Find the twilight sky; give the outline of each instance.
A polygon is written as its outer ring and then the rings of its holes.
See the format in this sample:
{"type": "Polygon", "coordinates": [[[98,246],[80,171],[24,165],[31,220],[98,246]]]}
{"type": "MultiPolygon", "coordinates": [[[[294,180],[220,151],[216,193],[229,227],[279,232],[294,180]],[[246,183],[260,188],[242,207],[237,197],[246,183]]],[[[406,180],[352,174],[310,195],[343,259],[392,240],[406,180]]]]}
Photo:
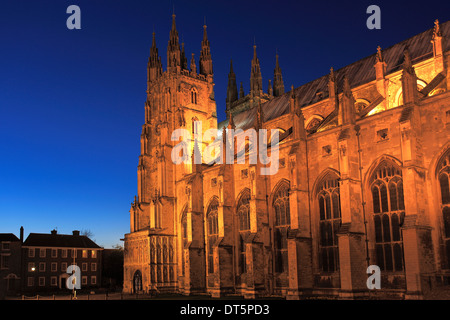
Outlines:
{"type": "Polygon", "coordinates": [[[411,1],[276,1],[194,0],[190,1],[96,0],[1,0],[0,13],[0,233],[15,233],[18,237],[20,225],[25,227],[25,238],[30,232],[47,233],[56,227],[60,234],[88,228],[93,234],[93,240],[106,248],[123,243],[119,240],[129,231],[129,208],[137,189],[137,169],[141,128],[144,120],[144,104],[146,97],[146,69],[153,27],[156,33],[157,45],[165,68],[167,46],[174,4],[178,33],[184,41],[188,58],[194,53],[198,63],[205,16],[213,61],[216,99],[219,121],[224,120],[227,77],[231,57],[238,82],[243,81],[245,92],[249,90],[250,64],[255,40],[262,71],[264,91],[273,75],[276,49],[278,50],[286,91],[327,74],[331,66],[337,69],[374,53],[379,44],[383,49],[432,27],[435,18],[443,22],[450,19],[449,1],[434,1],[432,5],[416,5],[411,1]],[[377,4],[381,10],[381,30],[370,30],[366,28],[367,6],[377,4]],[[66,8],[74,3],[81,8],[81,30],[68,30],[66,8]]]}

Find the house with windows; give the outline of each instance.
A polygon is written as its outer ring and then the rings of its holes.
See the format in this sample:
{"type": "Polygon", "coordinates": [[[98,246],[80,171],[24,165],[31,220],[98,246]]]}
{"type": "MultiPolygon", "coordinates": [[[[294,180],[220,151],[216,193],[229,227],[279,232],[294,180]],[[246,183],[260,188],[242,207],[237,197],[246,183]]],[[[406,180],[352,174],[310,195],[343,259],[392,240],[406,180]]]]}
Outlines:
{"type": "Polygon", "coordinates": [[[58,234],[56,230],[52,230],[50,234],[34,233],[30,233],[22,246],[22,288],[23,292],[33,292],[54,291],[66,289],[66,281],[72,274],[67,273],[68,267],[72,265],[79,267],[81,279],[74,279],[81,282],[81,289],[86,288],[97,288],[101,286],[102,264],[102,248],[86,236],[80,235],[80,232],[75,230],[71,235],[62,234],[58,234]]]}
{"type": "Polygon", "coordinates": [[[23,239],[23,228],[21,228],[21,238],[20,239],[15,235],[11,233],[1,233],[0,236],[0,299],[4,298],[7,295],[12,295],[17,294],[20,290],[22,276],[21,274],[21,239],[23,239]]]}

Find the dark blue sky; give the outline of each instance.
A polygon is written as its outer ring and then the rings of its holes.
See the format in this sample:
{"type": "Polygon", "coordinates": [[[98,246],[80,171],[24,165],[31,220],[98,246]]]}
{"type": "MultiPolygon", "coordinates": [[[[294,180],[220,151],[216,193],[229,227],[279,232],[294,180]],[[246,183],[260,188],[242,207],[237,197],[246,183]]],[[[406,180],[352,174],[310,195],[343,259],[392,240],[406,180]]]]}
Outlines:
{"type": "Polygon", "coordinates": [[[42,0],[36,1],[2,0],[0,11],[0,231],[18,234],[20,226],[24,225],[26,237],[30,232],[47,232],[56,227],[60,233],[89,229],[99,245],[107,247],[121,243],[119,239],[129,231],[129,208],[137,189],[136,173],[141,129],[144,119],[144,104],[146,97],[146,68],[153,28],[156,33],[157,43],[164,67],[173,5],[179,34],[184,40],[188,58],[193,51],[198,61],[205,15],[213,60],[216,99],[219,119],[223,121],[229,61],[232,57],[238,82],[243,81],[246,94],[249,88],[250,64],[255,38],[262,71],[264,89],[272,76],[277,49],[287,92],[292,84],[296,87],[328,73],[331,66],[337,69],[374,53],[378,45],[385,48],[432,27],[436,18],[443,22],[450,19],[449,1],[435,1],[430,3],[407,1],[374,2],[370,1],[200,1],[42,0]],[[76,3],[81,9],[81,30],[67,30],[66,25],[66,7],[76,3]],[[368,30],[366,9],[371,3],[381,7],[381,30],[368,30]]]}

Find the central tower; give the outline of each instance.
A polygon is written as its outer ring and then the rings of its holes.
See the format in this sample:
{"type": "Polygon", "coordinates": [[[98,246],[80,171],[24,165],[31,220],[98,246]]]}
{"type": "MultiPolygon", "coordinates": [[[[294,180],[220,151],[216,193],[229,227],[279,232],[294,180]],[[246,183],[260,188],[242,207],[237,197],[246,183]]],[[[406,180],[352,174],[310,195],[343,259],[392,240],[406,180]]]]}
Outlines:
{"type": "MultiPolygon", "coordinates": [[[[179,267],[180,253],[177,237],[180,217],[177,207],[177,181],[184,179],[195,171],[191,164],[174,165],[171,155],[173,147],[181,141],[171,141],[172,132],[177,129],[185,129],[192,134],[187,141],[189,150],[193,149],[194,135],[202,135],[206,130],[217,127],[216,104],[214,99],[212,59],[205,25],[204,24],[198,74],[194,54],[192,54],[189,71],[183,43],[180,47],[175,14],[173,15],[167,50],[167,68],[164,72],[156,44],[154,32],[147,71],[147,98],[145,102],[145,121],[142,127],[141,142],[141,149],[138,166],[138,187],[137,194],[130,210],[130,233],[125,235],[124,292],[147,291],[156,286],[160,291],[177,291],[179,267]],[[201,126],[194,126],[200,121],[201,126]]],[[[200,149],[205,148],[201,144],[200,149]]]]}

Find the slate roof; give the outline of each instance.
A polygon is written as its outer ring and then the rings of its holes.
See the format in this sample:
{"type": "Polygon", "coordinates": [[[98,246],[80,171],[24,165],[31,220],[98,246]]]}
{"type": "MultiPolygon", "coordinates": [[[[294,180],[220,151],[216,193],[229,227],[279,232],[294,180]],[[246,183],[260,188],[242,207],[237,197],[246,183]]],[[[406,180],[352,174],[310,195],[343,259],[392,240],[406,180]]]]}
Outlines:
{"type": "Polygon", "coordinates": [[[48,247],[59,247],[82,248],[102,248],[86,236],[78,235],[51,234],[50,234],[30,233],[22,246],[48,247]]]}
{"type": "MultiPolygon", "coordinates": [[[[382,54],[387,66],[386,75],[400,70],[403,62],[405,49],[408,48],[413,64],[433,57],[433,47],[431,41],[434,28],[431,28],[419,34],[383,50],[382,54]]],[[[376,53],[369,56],[342,68],[334,71],[336,79],[338,93],[342,92],[343,82],[344,77],[347,76],[351,87],[353,88],[372,81],[376,79],[374,66],[375,62],[376,53]]],[[[323,99],[328,98],[328,74],[294,89],[301,107],[305,107],[319,101],[317,94],[319,92],[324,92],[323,99]]],[[[279,117],[289,112],[289,103],[290,91],[263,104],[262,105],[265,122],[279,117]]],[[[235,124],[236,128],[245,130],[253,126],[255,116],[257,108],[255,107],[233,116],[233,120],[235,124]]],[[[442,35],[445,38],[443,52],[450,50],[450,21],[440,24],[442,35]]],[[[219,124],[219,129],[229,124],[227,119],[219,124]]]]}
{"type": "Polygon", "coordinates": [[[0,233],[0,242],[7,241],[13,242],[17,242],[20,241],[18,237],[11,233],[0,233]]]}

